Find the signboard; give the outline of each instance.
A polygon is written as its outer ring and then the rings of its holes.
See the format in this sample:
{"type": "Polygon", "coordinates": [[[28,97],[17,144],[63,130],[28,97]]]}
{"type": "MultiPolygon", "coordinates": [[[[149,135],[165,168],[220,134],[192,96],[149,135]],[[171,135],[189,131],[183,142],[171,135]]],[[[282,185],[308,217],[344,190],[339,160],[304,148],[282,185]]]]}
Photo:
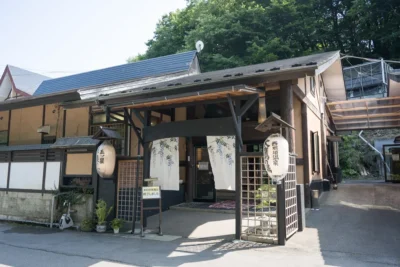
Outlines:
{"type": "Polygon", "coordinates": [[[201,170],[209,170],[209,162],[199,162],[199,166],[198,169],[201,170]]]}
{"type": "Polygon", "coordinates": [[[160,187],[158,186],[152,186],[150,187],[143,187],[142,190],[142,199],[159,199],[161,198],[161,194],[160,187]]]}
{"type": "Polygon", "coordinates": [[[265,140],[264,145],[264,165],[269,176],[274,180],[278,181],[284,178],[288,172],[289,164],[289,148],[287,140],[279,134],[272,134],[265,140]]]}

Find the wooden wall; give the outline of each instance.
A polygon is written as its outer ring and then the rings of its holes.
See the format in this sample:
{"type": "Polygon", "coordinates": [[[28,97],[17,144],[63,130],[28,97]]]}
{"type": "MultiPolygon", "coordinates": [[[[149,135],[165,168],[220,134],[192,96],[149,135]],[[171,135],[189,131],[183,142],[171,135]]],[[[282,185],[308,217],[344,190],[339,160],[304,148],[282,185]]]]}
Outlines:
{"type": "Polygon", "coordinates": [[[63,109],[56,104],[49,104],[51,105],[46,105],[45,110],[45,118],[44,125],[49,125],[50,127],[50,131],[49,135],[54,136],[58,138],[62,137],[63,133],[63,116],[64,114],[63,109]]]}
{"type": "Polygon", "coordinates": [[[9,111],[1,111],[0,114],[0,131],[3,131],[8,130],[9,115],[9,111]]]}
{"type": "Polygon", "coordinates": [[[66,137],[77,136],[88,136],[89,124],[89,108],[87,107],[84,107],[80,108],[70,109],[66,110],[65,134],[66,137]]]}
{"type": "Polygon", "coordinates": [[[41,144],[41,133],[37,133],[37,129],[42,126],[43,121],[43,106],[36,106],[32,107],[20,109],[16,109],[11,111],[11,120],[9,138],[9,145],[16,145],[37,144],[41,144]]]}

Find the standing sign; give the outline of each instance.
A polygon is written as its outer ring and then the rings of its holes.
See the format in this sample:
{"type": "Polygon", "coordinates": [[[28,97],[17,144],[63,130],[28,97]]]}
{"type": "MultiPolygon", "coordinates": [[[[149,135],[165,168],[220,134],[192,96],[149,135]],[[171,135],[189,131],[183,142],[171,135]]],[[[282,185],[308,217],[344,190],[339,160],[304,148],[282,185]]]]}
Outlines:
{"type": "Polygon", "coordinates": [[[288,172],[289,164],[289,148],[287,140],[279,134],[272,134],[265,140],[264,145],[264,165],[266,169],[269,176],[274,180],[278,181],[284,178],[288,172]]]}
{"type": "Polygon", "coordinates": [[[143,191],[142,195],[143,199],[160,199],[161,197],[160,187],[158,186],[154,186],[150,187],[143,187],[142,189],[143,191]]]}

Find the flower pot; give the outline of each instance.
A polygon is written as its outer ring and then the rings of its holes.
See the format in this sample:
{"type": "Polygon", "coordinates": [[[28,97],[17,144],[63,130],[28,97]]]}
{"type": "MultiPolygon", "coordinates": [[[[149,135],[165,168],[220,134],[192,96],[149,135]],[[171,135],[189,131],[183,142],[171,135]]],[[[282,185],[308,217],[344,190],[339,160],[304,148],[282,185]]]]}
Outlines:
{"type": "Polygon", "coordinates": [[[119,232],[119,228],[114,228],[113,231],[114,229],[114,234],[118,234],[119,232]]]}
{"type": "Polygon", "coordinates": [[[102,233],[106,232],[106,225],[97,225],[96,227],[96,231],[100,233],[102,233]]]}

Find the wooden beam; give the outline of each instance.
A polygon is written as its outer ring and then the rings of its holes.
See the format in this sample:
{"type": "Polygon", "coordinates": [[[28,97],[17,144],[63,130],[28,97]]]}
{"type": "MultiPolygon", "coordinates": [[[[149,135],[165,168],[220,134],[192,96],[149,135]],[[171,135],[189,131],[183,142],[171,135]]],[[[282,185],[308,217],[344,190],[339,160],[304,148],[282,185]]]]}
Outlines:
{"type": "Polygon", "coordinates": [[[139,129],[135,124],[127,109],[128,108],[124,108],[124,114],[126,119],[128,119],[129,124],[133,129],[133,130],[137,137],[140,143],[140,144],[144,145],[144,141],[141,135],[141,134],[138,129],[139,129]]]}
{"type": "Polygon", "coordinates": [[[241,149],[243,145],[243,141],[241,135],[241,131],[238,124],[237,117],[236,113],[235,112],[232,99],[229,93],[227,96],[229,105],[231,112],[232,117],[234,124],[236,135],[239,142],[240,147],[241,149]]]}
{"type": "Polygon", "coordinates": [[[349,100],[339,101],[327,103],[328,106],[336,105],[340,104],[344,104],[361,103],[365,102],[380,101],[396,100],[400,99],[400,96],[396,96],[394,97],[376,98],[369,98],[353,100],[349,100]]]}
{"type": "Polygon", "coordinates": [[[379,114],[361,115],[341,116],[335,116],[334,114],[333,119],[336,120],[342,120],[359,119],[377,118],[384,117],[395,117],[400,116],[400,112],[396,113],[385,113],[379,114]]]}
{"type": "MultiPolygon", "coordinates": [[[[391,119],[375,120],[370,120],[369,123],[373,123],[388,122],[400,121],[400,118],[396,119],[391,119]]],[[[352,121],[348,122],[341,122],[335,124],[337,125],[342,125],[355,124],[368,123],[368,121],[352,121]]]]}
{"type": "MultiPolygon", "coordinates": [[[[359,111],[363,111],[367,109],[364,107],[356,107],[354,108],[336,109],[330,109],[331,114],[332,113],[337,112],[344,112],[359,111]]],[[[400,108],[400,105],[385,105],[381,106],[368,106],[368,109],[371,110],[379,109],[396,108],[400,108]]],[[[367,105],[367,102],[366,103],[367,105]]]]}
{"type": "Polygon", "coordinates": [[[250,99],[248,99],[244,105],[240,109],[239,114],[237,114],[237,116],[241,116],[240,117],[244,115],[253,104],[258,100],[259,96],[258,94],[253,94],[255,95],[252,95],[250,99]]]}

